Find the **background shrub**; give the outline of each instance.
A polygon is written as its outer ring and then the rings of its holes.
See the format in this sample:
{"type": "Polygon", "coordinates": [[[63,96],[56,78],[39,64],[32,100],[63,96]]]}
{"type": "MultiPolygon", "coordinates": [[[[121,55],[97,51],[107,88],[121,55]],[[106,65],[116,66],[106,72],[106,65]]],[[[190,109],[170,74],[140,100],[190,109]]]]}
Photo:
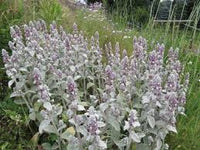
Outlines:
{"type": "Polygon", "coordinates": [[[147,22],[149,17],[150,5],[150,0],[117,0],[113,1],[109,0],[110,1],[104,1],[105,6],[109,13],[113,14],[114,16],[118,16],[125,19],[124,20],[125,22],[129,22],[133,24],[135,24],[142,23],[142,24],[147,22]]]}

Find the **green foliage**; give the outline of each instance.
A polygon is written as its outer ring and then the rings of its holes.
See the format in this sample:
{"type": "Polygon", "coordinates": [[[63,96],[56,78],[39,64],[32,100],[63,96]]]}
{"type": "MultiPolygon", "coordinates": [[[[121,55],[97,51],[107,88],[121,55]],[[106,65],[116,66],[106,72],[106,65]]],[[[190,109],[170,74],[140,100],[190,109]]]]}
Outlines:
{"type": "Polygon", "coordinates": [[[189,15],[188,8],[187,10],[188,5],[187,7],[188,3],[184,0],[178,0],[174,5],[175,9],[174,7],[175,10],[174,15],[177,20],[187,20],[189,15]]]}
{"type": "Polygon", "coordinates": [[[32,136],[30,131],[26,124],[27,124],[27,117],[23,114],[28,111],[22,107],[19,107],[19,105],[15,104],[12,99],[11,99],[7,97],[9,96],[5,97],[5,100],[0,102],[0,127],[1,125],[0,132],[0,149],[3,150],[15,149],[17,148],[19,150],[26,149],[30,149],[30,144],[28,140],[23,140],[29,138],[30,140],[31,136],[32,136]]]}
{"type": "Polygon", "coordinates": [[[44,20],[48,23],[52,22],[53,20],[58,22],[61,21],[62,14],[63,14],[61,5],[60,4],[57,0],[42,0],[40,1],[39,2],[39,8],[38,17],[44,20]]]}
{"type": "Polygon", "coordinates": [[[150,1],[148,0],[116,0],[114,1],[104,1],[104,4],[109,12],[115,17],[117,16],[120,17],[120,20],[125,22],[129,22],[135,24],[142,24],[147,23],[149,17],[150,7],[150,1]]]}

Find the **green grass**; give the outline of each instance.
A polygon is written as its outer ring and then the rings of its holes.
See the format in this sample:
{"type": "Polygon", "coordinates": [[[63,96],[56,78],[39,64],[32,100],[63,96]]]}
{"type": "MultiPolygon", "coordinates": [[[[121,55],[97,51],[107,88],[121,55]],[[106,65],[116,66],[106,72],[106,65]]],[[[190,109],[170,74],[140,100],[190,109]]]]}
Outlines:
{"type": "MultiPolygon", "coordinates": [[[[108,21],[103,11],[93,12],[77,9],[71,9],[65,6],[61,6],[56,0],[50,1],[46,0],[38,1],[38,3],[31,3],[31,1],[26,5],[20,0],[18,0],[17,6],[13,6],[12,1],[7,0],[5,4],[0,6],[1,13],[0,20],[1,21],[0,26],[1,30],[0,39],[0,49],[7,48],[7,43],[10,39],[9,32],[9,26],[15,24],[21,25],[21,24],[26,23],[30,20],[42,18],[49,23],[53,20],[57,20],[58,24],[62,25],[67,32],[71,32],[73,23],[77,23],[79,29],[83,31],[86,37],[90,38],[97,30],[100,35],[100,44],[102,48],[110,41],[113,45],[117,42],[120,42],[121,49],[127,49],[129,54],[132,54],[132,36],[144,36],[148,41],[150,47],[152,41],[166,44],[166,49],[169,49],[171,46],[180,48],[180,58],[185,67],[185,72],[190,72],[190,84],[187,97],[186,112],[186,116],[182,116],[178,117],[178,134],[170,134],[167,139],[171,150],[199,150],[200,146],[200,78],[200,53],[196,53],[195,51],[200,48],[200,35],[198,31],[187,28],[179,29],[177,25],[173,25],[167,24],[162,26],[158,24],[153,26],[151,21],[147,27],[140,29],[132,29],[127,31],[126,28],[125,23],[121,22],[117,22],[117,18],[113,21],[108,21]],[[17,12],[12,10],[7,8],[17,7],[17,12]],[[124,36],[130,36],[131,38],[124,38],[124,36]],[[32,4],[35,7],[31,7],[32,4]]],[[[9,90],[5,90],[7,96],[2,97],[2,101],[0,103],[0,107],[1,121],[3,126],[0,130],[0,150],[14,149],[30,149],[30,143],[31,137],[35,134],[33,129],[33,133],[30,131],[24,111],[21,106],[16,105],[12,100],[8,98],[9,90]],[[16,142],[16,138],[19,134],[18,142],[16,142]]],[[[0,75],[1,81],[6,80],[5,74],[4,70],[1,70],[0,75]]],[[[1,69],[2,67],[2,61],[1,63],[1,69]]]]}
{"type": "Polygon", "coordinates": [[[53,20],[57,22],[58,24],[61,21],[63,12],[62,11],[62,6],[55,0],[40,0],[39,3],[39,10],[37,15],[39,19],[40,18],[46,21],[48,24],[52,22],[53,20]]]}

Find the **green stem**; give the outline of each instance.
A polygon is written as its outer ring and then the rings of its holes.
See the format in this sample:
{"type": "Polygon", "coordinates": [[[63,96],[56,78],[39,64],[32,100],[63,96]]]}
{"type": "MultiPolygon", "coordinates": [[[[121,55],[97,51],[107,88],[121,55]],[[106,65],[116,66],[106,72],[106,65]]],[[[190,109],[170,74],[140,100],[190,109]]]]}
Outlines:
{"type": "MultiPolygon", "coordinates": [[[[61,145],[60,133],[58,132],[57,131],[58,141],[59,150],[62,150],[61,145]]],[[[53,120],[52,123],[55,129],[58,131],[58,130],[53,120]]]]}
{"type": "Polygon", "coordinates": [[[31,107],[24,96],[22,96],[22,98],[25,102],[30,112],[31,108],[31,107]]]}

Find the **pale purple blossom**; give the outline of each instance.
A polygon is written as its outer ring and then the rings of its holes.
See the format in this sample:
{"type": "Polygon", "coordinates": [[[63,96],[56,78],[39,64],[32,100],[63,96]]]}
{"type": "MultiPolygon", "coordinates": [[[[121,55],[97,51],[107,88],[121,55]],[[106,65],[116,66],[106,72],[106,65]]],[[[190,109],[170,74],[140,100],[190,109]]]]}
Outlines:
{"type": "Polygon", "coordinates": [[[105,68],[105,72],[106,76],[108,79],[109,80],[111,81],[112,80],[116,77],[115,73],[113,72],[111,67],[109,65],[105,68]]]}
{"type": "Polygon", "coordinates": [[[95,116],[91,116],[87,119],[89,120],[88,123],[87,128],[88,132],[92,135],[96,135],[99,134],[98,126],[96,117],[95,116]]]}
{"type": "Polygon", "coordinates": [[[176,91],[179,87],[178,75],[175,71],[171,73],[170,74],[168,77],[167,82],[167,90],[170,91],[176,91]]]}
{"type": "Polygon", "coordinates": [[[3,62],[6,64],[7,63],[8,63],[10,58],[8,52],[4,49],[2,49],[3,62]]]}
{"type": "Polygon", "coordinates": [[[41,72],[38,68],[34,68],[33,72],[33,76],[34,82],[33,83],[37,85],[41,84],[42,78],[41,72]]]}
{"type": "Polygon", "coordinates": [[[50,95],[48,86],[46,85],[39,85],[38,87],[38,91],[40,98],[41,101],[48,101],[50,99],[50,95]]]}
{"type": "Polygon", "coordinates": [[[133,128],[140,127],[140,124],[138,120],[137,111],[133,109],[133,110],[130,111],[128,121],[125,121],[124,131],[125,130],[129,130],[133,128]]]}
{"type": "Polygon", "coordinates": [[[76,90],[76,83],[74,81],[73,77],[69,76],[68,78],[67,85],[67,91],[68,91],[70,95],[74,96],[76,93],[75,94],[76,90]]]}
{"type": "Polygon", "coordinates": [[[159,75],[155,75],[150,81],[150,84],[149,85],[152,91],[155,95],[160,95],[162,91],[162,80],[159,75]]]}

